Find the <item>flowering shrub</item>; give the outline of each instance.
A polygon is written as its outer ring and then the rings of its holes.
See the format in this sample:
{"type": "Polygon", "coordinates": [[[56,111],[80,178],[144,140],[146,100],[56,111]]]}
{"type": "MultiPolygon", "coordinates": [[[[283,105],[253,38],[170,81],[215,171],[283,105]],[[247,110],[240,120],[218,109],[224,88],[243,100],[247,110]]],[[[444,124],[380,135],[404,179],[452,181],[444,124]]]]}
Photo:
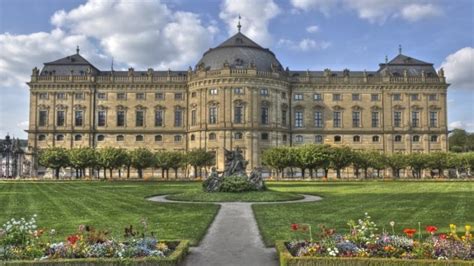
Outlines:
{"type": "Polygon", "coordinates": [[[65,241],[61,242],[52,242],[53,237],[57,232],[53,229],[48,232],[44,229],[37,229],[35,215],[28,221],[23,218],[19,220],[12,219],[4,224],[0,229],[0,260],[13,260],[36,259],[40,260],[51,259],[76,258],[127,258],[150,257],[164,257],[169,255],[173,251],[175,244],[168,245],[168,243],[159,241],[152,233],[149,237],[146,231],[147,229],[146,220],[141,220],[144,230],[143,232],[135,231],[131,225],[125,229],[125,241],[121,241],[109,236],[108,231],[98,230],[90,226],[80,225],[77,232],[66,237],[65,241]]]}
{"type": "MultiPolygon", "coordinates": [[[[285,243],[288,250],[293,256],[300,257],[308,256],[331,257],[367,257],[390,258],[413,259],[426,259],[449,260],[457,259],[462,260],[470,260],[474,259],[474,248],[470,225],[466,225],[464,232],[460,237],[457,232],[456,225],[450,224],[450,234],[436,234],[438,228],[432,225],[425,227],[425,234],[426,238],[423,238],[423,234],[420,229],[409,228],[405,228],[402,235],[395,234],[394,226],[395,222],[389,222],[392,229],[391,234],[385,231],[378,233],[378,226],[372,221],[370,216],[366,213],[364,217],[356,222],[351,220],[348,223],[350,230],[348,234],[337,234],[334,229],[329,229],[324,226],[320,226],[322,232],[316,235],[318,239],[313,241],[311,233],[308,239],[302,240],[297,239],[285,243]]],[[[295,232],[299,231],[302,226],[301,224],[292,224],[290,228],[295,232]]]]}

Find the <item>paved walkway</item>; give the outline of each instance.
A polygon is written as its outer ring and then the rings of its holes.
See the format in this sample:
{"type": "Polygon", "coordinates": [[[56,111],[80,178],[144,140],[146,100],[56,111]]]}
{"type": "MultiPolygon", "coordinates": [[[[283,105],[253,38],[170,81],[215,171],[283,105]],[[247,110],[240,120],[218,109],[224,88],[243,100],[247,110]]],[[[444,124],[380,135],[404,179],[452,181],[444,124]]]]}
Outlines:
{"type": "MultiPolygon", "coordinates": [[[[203,240],[200,242],[198,247],[191,248],[190,253],[186,258],[184,265],[201,266],[224,266],[238,265],[253,266],[270,266],[278,265],[278,259],[274,248],[266,248],[263,243],[255,220],[251,206],[253,204],[279,204],[318,201],[322,199],[318,196],[304,195],[304,198],[300,200],[279,202],[224,202],[214,203],[221,205],[220,209],[203,240]]],[[[148,198],[148,200],[159,202],[174,203],[202,203],[200,202],[193,202],[173,201],[166,199],[166,195],[148,198]]]]}

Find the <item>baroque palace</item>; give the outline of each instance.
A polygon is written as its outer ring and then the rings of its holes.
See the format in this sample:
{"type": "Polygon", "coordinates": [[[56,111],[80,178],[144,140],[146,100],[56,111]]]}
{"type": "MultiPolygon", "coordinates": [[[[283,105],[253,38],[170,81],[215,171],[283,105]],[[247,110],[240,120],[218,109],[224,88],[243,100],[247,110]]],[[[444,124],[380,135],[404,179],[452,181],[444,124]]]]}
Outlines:
{"type": "Polygon", "coordinates": [[[76,54],[44,64],[43,69],[33,68],[30,83],[30,105],[28,137],[29,153],[45,147],[58,146],[68,148],[89,146],[99,148],[110,146],[127,148],[146,147],[156,151],[163,149],[185,151],[200,148],[215,152],[217,169],[224,169],[224,149],[241,149],[248,162],[248,170],[260,166],[260,155],[266,148],[282,145],[297,145],[312,143],[349,146],[354,149],[373,149],[389,153],[447,151],[447,85],[442,68],[437,74],[433,65],[402,54],[401,47],[398,55],[390,61],[386,59],[376,71],[334,71],[327,69],[320,71],[295,71],[283,68],[273,52],[259,45],[241,33],[239,24],[239,32],[216,47],[206,51],[196,66],[185,71],[157,71],[150,68],[145,71],[137,71],[130,67],[127,71],[101,71],[81,56],[78,48],[76,54]]]}

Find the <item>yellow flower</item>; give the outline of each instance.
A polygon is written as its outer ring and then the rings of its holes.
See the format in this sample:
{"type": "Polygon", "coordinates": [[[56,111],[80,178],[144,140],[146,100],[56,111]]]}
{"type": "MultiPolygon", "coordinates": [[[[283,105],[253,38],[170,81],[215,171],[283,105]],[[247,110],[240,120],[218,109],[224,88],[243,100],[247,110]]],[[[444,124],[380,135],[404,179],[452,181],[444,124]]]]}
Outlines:
{"type": "Polygon", "coordinates": [[[465,229],[466,233],[470,232],[471,230],[471,225],[465,225],[465,229]]]}
{"type": "Polygon", "coordinates": [[[450,230],[453,232],[456,231],[456,226],[457,225],[453,224],[448,225],[450,226],[450,230]]]}
{"type": "Polygon", "coordinates": [[[165,243],[161,242],[157,244],[156,247],[157,250],[163,251],[167,249],[168,249],[168,247],[165,243]]]}

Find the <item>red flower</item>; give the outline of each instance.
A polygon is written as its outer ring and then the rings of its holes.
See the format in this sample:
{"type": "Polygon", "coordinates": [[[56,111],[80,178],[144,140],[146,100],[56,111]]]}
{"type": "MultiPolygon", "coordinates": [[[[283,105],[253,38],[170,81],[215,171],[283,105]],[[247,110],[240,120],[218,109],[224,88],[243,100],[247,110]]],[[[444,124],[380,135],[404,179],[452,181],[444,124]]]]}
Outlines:
{"type": "Polygon", "coordinates": [[[299,227],[299,225],[294,223],[292,224],[291,225],[291,230],[293,231],[297,231],[299,227]]]}
{"type": "Polygon", "coordinates": [[[410,238],[414,238],[413,237],[416,232],[416,229],[413,229],[407,228],[402,231],[410,238]]]}
{"type": "Polygon", "coordinates": [[[69,244],[74,245],[77,241],[78,239],[79,241],[79,236],[77,235],[70,235],[69,237],[68,235],[67,242],[68,240],[69,244]]]}
{"type": "Polygon", "coordinates": [[[426,229],[426,231],[430,233],[430,234],[434,234],[438,229],[437,227],[433,226],[427,226],[426,229]]]}
{"type": "Polygon", "coordinates": [[[441,239],[446,239],[447,235],[446,237],[446,234],[440,234],[439,237],[441,239]]]}

